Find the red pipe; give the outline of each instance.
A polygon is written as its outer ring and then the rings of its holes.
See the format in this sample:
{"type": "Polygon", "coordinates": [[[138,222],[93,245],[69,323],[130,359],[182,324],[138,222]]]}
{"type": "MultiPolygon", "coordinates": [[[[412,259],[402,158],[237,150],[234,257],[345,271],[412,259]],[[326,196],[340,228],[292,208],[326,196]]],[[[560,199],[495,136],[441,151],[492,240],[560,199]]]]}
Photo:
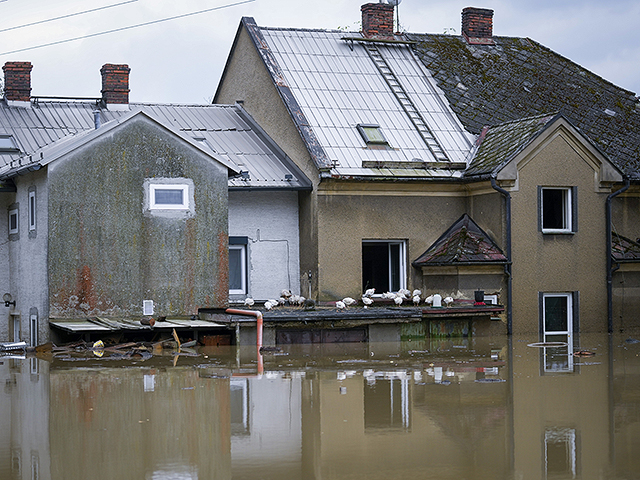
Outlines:
{"type": "Polygon", "coordinates": [[[229,308],[225,310],[227,314],[232,314],[256,317],[257,331],[257,349],[258,369],[258,373],[261,374],[263,373],[263,359],[260,350],[262,346],[263,336],[263,317],[261,311],[245,310],[229,308]]]}

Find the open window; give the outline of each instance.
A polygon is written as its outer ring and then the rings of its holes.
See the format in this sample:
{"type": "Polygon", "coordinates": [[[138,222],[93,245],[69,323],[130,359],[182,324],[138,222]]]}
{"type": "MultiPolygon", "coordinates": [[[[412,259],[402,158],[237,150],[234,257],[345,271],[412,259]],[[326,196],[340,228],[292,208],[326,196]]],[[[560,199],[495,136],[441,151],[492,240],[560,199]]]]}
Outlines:
{"type": "Polygon", "coordinates": [[[539,230],[545,234],[558,234],[575,233],[577,230],[577,187],[539,187],[538,195],[539,211],[539,230]]]}
{"type": "Polygon", "coordinates": [[[229,237],[229,295],[245,295],[248,293],[247,284],[247,251],[248,237],[229,237]]]}
{"type": "Polygon", "coordinates": [[[402,241],[363,240],[362,245],[362,282],[363,291],[371,288],[375,288],[377,293],[382,293],[388,291],[396,292],[400,289],[406,288],[406,243],[402,241]]]}

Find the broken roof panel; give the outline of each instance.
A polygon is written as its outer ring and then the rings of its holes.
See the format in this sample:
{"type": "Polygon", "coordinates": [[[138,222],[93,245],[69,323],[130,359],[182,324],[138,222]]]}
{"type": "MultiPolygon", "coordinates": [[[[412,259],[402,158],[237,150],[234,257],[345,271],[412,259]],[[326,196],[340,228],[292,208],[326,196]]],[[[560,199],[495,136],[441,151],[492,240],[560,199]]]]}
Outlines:
{"type": "Polygon", "coordinates": [[[465,265],[474,264],[506,264],[509,260],[495,243],[468,215],[464,214],[435,242],[419,257],[412,263],[415,267],[465,265]]]}
{"type": "Polygon", "coordinates": [[[640,262],[640,243],[637,242],[616,233],[612,233],[612,249],[611,254],[614,261],[619,263],[630,262],[640,262]]]}

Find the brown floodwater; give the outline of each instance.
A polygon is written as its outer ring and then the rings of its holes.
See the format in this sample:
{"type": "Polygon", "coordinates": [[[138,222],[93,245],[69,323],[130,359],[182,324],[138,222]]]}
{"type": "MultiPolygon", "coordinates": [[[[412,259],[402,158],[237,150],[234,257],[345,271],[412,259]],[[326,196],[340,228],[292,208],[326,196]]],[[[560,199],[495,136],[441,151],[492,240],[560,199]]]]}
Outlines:
{"type": "Polygon", "coordinates": [[[286,346],[259,359],[255,348],[217,347],[170,352],[135,361],[107,355],[69,355],[19,358],[0,357],[0,479],[106,480],[121,479],[404,479],[640,479],[640,345],[626,336],[581,335],[579,348],[596,354],[576,357],[568,347],[531,346],[537,337],[502,337],[381,343],[286,346]]]}

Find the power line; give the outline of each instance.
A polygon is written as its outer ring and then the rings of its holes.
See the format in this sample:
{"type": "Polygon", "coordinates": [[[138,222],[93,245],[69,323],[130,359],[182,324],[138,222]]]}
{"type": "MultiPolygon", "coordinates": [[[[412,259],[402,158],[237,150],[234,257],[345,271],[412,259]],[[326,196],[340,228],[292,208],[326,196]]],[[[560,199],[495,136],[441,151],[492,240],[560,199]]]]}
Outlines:
{"type": "MultiPolygon", "coordinates": [[[[72,17],[102,10],[123,5],[125,4],[137,2],[139,0],[129,0],[115,4],[100,7],[84,11],[69,14],[57,17],[34,22],[2,29],[0,29],[0,33],[41,24],[58,20],[72,17]]],[[[7,1],[5,0],[0,0],[0,1],[7,1]]]]}
{"type": "Polygon", "coordinates": [[[63,40],[48,43],[5,52],[0,52],[0,55],[7,55],[36,49],[75,41],[99,36],[122,31],[155,24],[196,15],[222,9],[249,3],[256,1],[254,0],[245,0],[243,1],[202,10],[156,20],[115,29],[63,40]]]}

